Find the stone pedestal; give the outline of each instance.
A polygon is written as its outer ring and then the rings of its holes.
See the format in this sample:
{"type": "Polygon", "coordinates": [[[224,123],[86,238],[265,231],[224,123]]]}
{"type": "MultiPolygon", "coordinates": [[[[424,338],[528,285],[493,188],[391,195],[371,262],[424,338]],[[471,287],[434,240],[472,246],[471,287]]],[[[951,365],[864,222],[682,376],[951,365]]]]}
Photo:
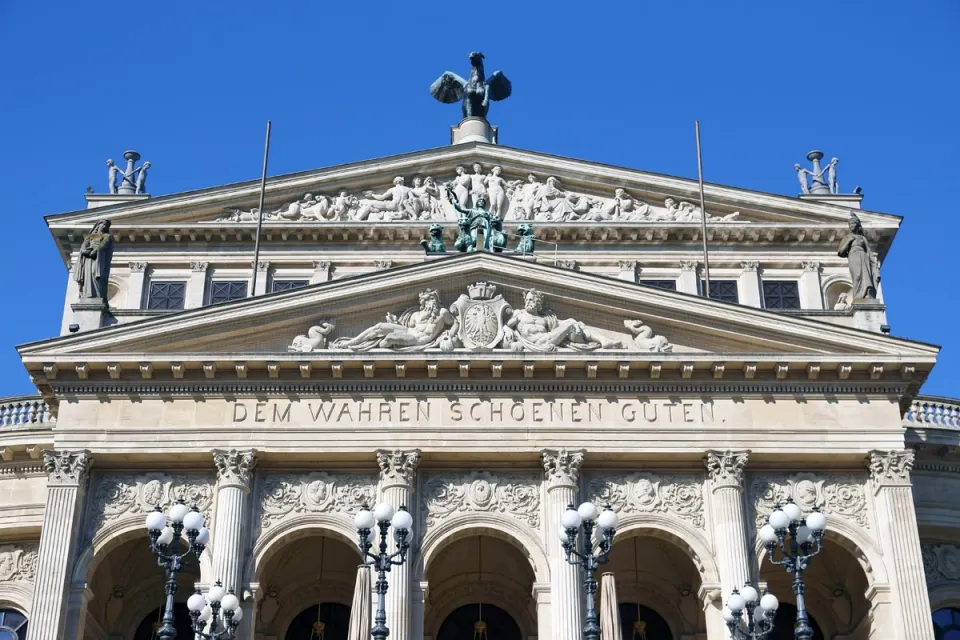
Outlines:
{"type": "MultiPolygon", "coordinates": [[[[545,472],[545,481],[547,486],[546,531],[546,538],[551,567],[551,620],[552,632],[550,636],[553,640],[578,640],[582,639],[584,598],[581,588],[580,568],[569,563],[558,537],[558,531],[562,515],[569,505],[577,506],[577,495],[579,472],[584,456],[584,450],[543,450],[541,454],[545,472]]],[[[540,637],[546,637],[540,629],[540,637]]]]}
{"type": "Polygon", "coordinates": [[[95,330],[105,326],[105,320],[109,314],[109,308],[107,303],[100,299],[96,298],[84,299],[70,305],[73,312],[73,320],[72,324],[78,324],[80,332],[95,330]]]}
{"type": "Polygon", "coordinates": [[[814,202],[818,202],[851,208],[860,209],[863,196],[862,194],[812,194],[802,194],[798,196],[801,200],[814,202]]]}
{"type": "MultiPolygon", "coordinates": [[[[76,609],[83,609],[86,601],[81,597],[78,602],[68,602],[67,588],[76,553],[77,534],[89,477],[90,458],[88,451],[43,451],[44,464],[48,473],[48,491],[36,568],[36,577],[30,614],[30,640],[60,640],[67,637],[67,611],[71,605],[76,609]]],[[[82,625],[78,610],[74,617],[82,625]]]]}
{"type": "Polygon", "coordinates": [[[451,144],[457,144],[471,142],[481,142],[493,144],[497,144],[498,132],[498,128],[492,125],[483,118],[471,117],[463,120],[456,126],[451,127],[451,144]]]}
{"type": "Polygon", "coordinates": [[[886,636],[902,640],[934,640],[933,628],[930,622],[932,615],[926,583],[910,476],[914,460],[914,452],[909,450],[875,451],[870,453],[869,470],[874,492],[883,555],[889,563],[895,625],[886,636]]]}
{"type": "Polygon", "coordinates": [[[85,194],[88,209],[96,208],[100,207],[139,201],[149,199],[151,195],[145,194],[85,194]]]}
{"type": "Polygon", "coordinates": [[[745,514],[743,504],[743,474],[748,458],[748,451],[707,451],[705,462],[711,494],[711,512],[716,539],[717,560],[721,579],[721,596],[724,600],[734,588],[738,589],[751,580],[751,563],[748,558],[745,514]]]}
{"type": "MultiPolygon", "coordinates": [[[[238,597],[242,597],[241,586],[242,570],[241,566],[244,544],[243,535],[247,528],[247,501],[252,479],[252,471],[256,462],[255,450],[213,450],[213,459],[218,471],[216,513],[212,537],[213,565],[213,574],[211,582],[221,581],[225,589],[233,590],[238,597]]],[[[238,637],[243,637],[249,623],[245,617],[238,631],[238,637]]]]}
{"type": "Polygon", "coordinates": [[[854,320],[854,328],[880,333],[882,328],[886,323],[885,305],[872,299],[855,299],[852,304],[854,320]]]}
{"type": "MultiPolygon", "coordinates": [[[[397,450],[377,450],[376,455],[381,471],[379,489],[381,500],[397,508],[404,506],[412,511],[412,501],[417,469],[420,459],[420,450],[403,451],[397,450]]],[[[405,564],[392,567],[388,577],[388,589],[386,599],[387,627],[389,628],[391,640],[411,640],[412,597],[411,568],[415,561],[412,540],[405,564]]],[[[393,553],[398,549],[391,532],[388,548],[388,553],[393,553]]]]}

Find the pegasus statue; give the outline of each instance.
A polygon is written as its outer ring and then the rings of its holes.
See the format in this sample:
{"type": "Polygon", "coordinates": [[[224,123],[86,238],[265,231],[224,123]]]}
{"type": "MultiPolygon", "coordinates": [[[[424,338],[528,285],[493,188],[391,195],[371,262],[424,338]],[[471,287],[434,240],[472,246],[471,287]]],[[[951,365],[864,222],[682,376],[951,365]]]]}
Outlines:
{"type": "Polygon", "coordinates": [[[508,98],[512,91],[512,84],[501,71],[494,72],[487,80],[485,76],[483,63],[484,55],[479,52],[473,52],[468,55],[472,66],[469,79],[465,80],[458,75],[449,71],[444,72],[430,87],[430,94],[439,101],[447,104],[462,101],[463,118],[476,117],[486,120],[490,100],[499,101],[508,98]]]}

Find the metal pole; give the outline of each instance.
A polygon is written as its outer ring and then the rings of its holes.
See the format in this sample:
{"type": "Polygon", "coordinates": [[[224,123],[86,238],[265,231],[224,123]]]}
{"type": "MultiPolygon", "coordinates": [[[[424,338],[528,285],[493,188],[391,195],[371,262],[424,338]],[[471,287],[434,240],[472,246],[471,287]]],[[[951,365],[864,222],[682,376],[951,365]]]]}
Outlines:
{"type": "Polygon", "coordinates": [[[258,213],[258,220],[255,241],[255,250],[253,264],[253,275],[251,283],[250,297],[255,296],[256,280],[258,271],[260,247],[260,240],[262,228],[265,193],[265,186],[267,173],[269,149],[272,123],[268,120],[267,122],[260,191],[258,213]]]}
{"type": "Polygon", "coordinates": [[[699,120],[695,121],[697,154],[699,191],[701,211],[701,225],[705,283],[705,291],[706,297],[710,298],[710,281],[709,262],[707,240],[707,214],[705,210],[703,178],[699,120]]]}

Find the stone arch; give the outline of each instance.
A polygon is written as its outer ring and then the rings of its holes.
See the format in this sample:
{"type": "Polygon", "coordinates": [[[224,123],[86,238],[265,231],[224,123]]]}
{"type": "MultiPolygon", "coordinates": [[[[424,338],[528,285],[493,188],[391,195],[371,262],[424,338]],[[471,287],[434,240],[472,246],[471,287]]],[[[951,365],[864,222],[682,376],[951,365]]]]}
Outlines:
{"type": "Polygon", "coordinates": [[[935,612],[940,609],[947,608],[953,608],[960,609],[960,584],[943,584],[929,589],[929,596],[931,612],[935,612]]]}
{"type": "Polygon", "coordinates": [[[280,637],[285,637],[296,617],[306,609],[321,602],[329,602],[343,605],[348,608],[352,607],[353,584],[347,584],[341,580],[326,581],[323,585],[315,583],[315,578],[301,579],[286,585],[285,592],[288,598],[294,597],[284,609],[283,614],[274,621],[274,628],[279,630],[280,637]]]}
{"type": "MultiPolygon", "coordinates": [[[[134,518],[130,517],[116,520],[105,525],[101,528],[78,556],[74,564],[72,575],[72,583],[77,586],[86,583],[93,574],[99,564],[112,551],[127,541],[140,537],[144,538],[144,544],[146,544],[147,535],[143,518],[134,518]]],[[[201,579],[204,583],[210,582],[212,567],[212,545],[207,545],[200,559],[200,567],[201,579]]]]}
{"type": "Polygon", "coordinates": [[[17,581],[10,581],[8,582],[0,582],[0,608],[8,608],[16,610],[25,615],[29,621],[33,591],[33,587],[32,583],[17,581]]]}
{"type": "MultiPolygon", "coordinates": [[[[828,521],[827,529],[824,536],[825,540],[835,543],[844,549],[856,559],[862,568],[869,586],[886,585],[888,581],[886,569],[880,552],[875,545],[860,529],[841,519],[833,518],[828,521]]],[[[758,566],[762,566],[766,552],[759,537],[755,541],[755,550],[758,566]]]]}
{"type": "Polygon", "coordinates": [[[533,534],[532,530],[523,526],[513,518],[499,514],[485,513],[471,513],[446,519],[430,529],[421,541],[416,570],[416,575],[423,577],[430,563],[441,550],[460,539],[477,535],[485,535],[498,538],[518,548],[526,557],[534,574],[536,583],[550,583],[550,565],[546,551],[541,541],[533,534]]]}
{"type": "Polygon", "coordinates": [[[358,562],[361,556],[356,541],[356,530],[351,520],[343,516],[324,513],[307,513],[283,521],[272,526],[257,539],[244,570],[245,582],[255,581],[260,570],[269,559],[285,544],[301,537],[312,535],[329,535],[356,550],[358,562]]]}
{"type": "Polygon", "coordinates": [[[821,287],[825,308],[831,311],[836,303],[838,298],[841,293],[846,293],[850,294],[852,291],[852,285],[848,277],[840,275],[834,275],[822,279],[821,287]]]}
{"type": "Polygon", "coordinates": [[[618,540],[628,537],[624,534],[632,533],[630,537],[643,534],[667,540],[686,552],[699,573],[702,584],[707,585],[719,584],[720,580],[719,570],[709,544],[701,533],[681,521],[662,514],[644,513],[640,514],[621,514],[620,523],[617,533],[618,540]]]}
{"type": "MultiPolygon", "coordinates": [[[[497,576],[492,576],[493,582],[503,589],[505,597],[485,600],[485,604],[491,604],[500,608],[510,615],[520,628],[523,636],[528,637],[536,635],[536,619],[524,604],[530,596],[530,592],[517,589],[507,581],[497,576]]],[[[454,611],[463,606],[476,603],[476,596],[473,592],[475,585],[471,584],[468,579],[464,577],[451,584],[447,582],[443,588],[450,594],[434,612],[431,616],[435,621],[437,626],[432,631],[436,632],[442,624],[454,611]]]]}
{"type": "Polygon", "coordinates": [[[656,611],[668,625],[673,638],[681,638],[684,634],[683,615],[677,605],[663,595],[668,592],[671,585],[665,581],[659,580],[657,581],[647,581],[645,585],[653,584],[657,586],[653,590],[645,588],[641,589],[622,588],[618,584],[618,606],[627,603],[633,604],[638,603],[656,611]]]}

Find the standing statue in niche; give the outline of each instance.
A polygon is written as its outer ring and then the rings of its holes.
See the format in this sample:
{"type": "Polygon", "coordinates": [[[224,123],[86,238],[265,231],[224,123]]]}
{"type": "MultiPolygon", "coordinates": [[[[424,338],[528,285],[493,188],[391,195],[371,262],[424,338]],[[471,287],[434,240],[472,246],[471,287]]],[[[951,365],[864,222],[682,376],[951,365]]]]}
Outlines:
{"type": "Polygon", "coordinates": [[[484,55],[479,52],[473,52],[469,54],[471,65],[470,79],[466,80],[456,74],[448,71],[443,73],[430,87],[430,93],[437,100],[444,103],[453,103],[462,100],[462,110],[464,119],[474,117],[486,120],[490,101],[499,101],[508,98],[512,91],[512,84],[501,71],[494,72],[489,79],[485,78],[483,63],[484,55]]]}
{"type": "Polygon", "coordinates": [[[75,267],[74,280],[79,284],[79,298],[84,299],[99,299],[107,302],[107,289],[114,245],[113,237],[108,233],[112,222],[105,219],[97,222],[91,231],[84,239],[79,252],[79,259],[75,267]]]}
{"type": "Polygon", "coordinates": [[[861,222],[855,214],[851,212],[849,222],[849,233],[844,236],[838,251],[838,256],[847,258],[852,282],[852,297],[853,301],[860,299],[876,299],[876,288],[879,278],[872,267],[870,246],[864,234],[861,222]]]}

